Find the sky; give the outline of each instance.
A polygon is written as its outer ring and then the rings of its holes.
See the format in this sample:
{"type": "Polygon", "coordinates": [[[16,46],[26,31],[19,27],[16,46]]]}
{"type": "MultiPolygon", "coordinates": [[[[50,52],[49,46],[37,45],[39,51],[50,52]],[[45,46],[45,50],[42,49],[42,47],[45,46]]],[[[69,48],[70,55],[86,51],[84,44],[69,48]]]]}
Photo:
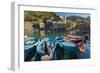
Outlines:
{"type": "Polygon", "coordinates": [[[63,16],[73,16],[71,15],[80,16],[85,18],[91,15],[88,13],[73,13],[61,12],[56,12],[56,15],[60,16],[58,15],[63,16]]]}

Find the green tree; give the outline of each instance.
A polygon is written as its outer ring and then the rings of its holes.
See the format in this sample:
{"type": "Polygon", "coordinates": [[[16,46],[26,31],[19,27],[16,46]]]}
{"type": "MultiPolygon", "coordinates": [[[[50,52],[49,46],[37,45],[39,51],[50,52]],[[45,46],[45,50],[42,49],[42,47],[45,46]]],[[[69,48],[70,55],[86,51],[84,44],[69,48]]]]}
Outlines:
{"type": "Polygon", "coordinates": [[[34,21],[38,21],[39,19],[43,19],[45,22],[45,20],[53,18],[53,20],[57,21],[60,20],[59,16],[58,16],[53,12],[46,12],[34,11],[25,11],[24,14],[24,20],[27,21],[32,21],[30,22],[34,21]]]}

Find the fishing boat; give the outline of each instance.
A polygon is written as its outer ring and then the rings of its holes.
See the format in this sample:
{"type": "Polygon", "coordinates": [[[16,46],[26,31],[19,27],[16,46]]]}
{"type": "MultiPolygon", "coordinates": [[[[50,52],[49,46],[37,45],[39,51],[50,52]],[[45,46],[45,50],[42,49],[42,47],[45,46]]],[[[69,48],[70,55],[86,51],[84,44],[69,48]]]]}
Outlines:
{"type": "Polygon", "coordinates": [[[25,47],[24,51],[25,57],[25,61],[26,61],[40,60],[40,57],[46,54],[46,53],[43,49],[45,46],[45,41],[47,43],[46,46],[48,46],[49,45],[52,51],[53,55],[52,60],[56,60],[60,59],[58,60],[64,59],[64,56],[68,56],[64,54],[64,51],[66,51],[70,53],[71,54],[75,55],[76,56],[75,59],[76,57],[80,59],[83,58],[90,58],[90,43],[87,43],[83,44],[83,45],[86,50],[82,53],[77,49],[77,44],[74,42],[73,42],[66,38],[62,37],[57,37],[54,39],[55,38],[50,38],[46,37],[41,40],[37,40],[39,41],[37,42],[32,45],[28,47],[25,47]],[[35,57],[35,59],[31,59],[34,58],[35,57]]]}

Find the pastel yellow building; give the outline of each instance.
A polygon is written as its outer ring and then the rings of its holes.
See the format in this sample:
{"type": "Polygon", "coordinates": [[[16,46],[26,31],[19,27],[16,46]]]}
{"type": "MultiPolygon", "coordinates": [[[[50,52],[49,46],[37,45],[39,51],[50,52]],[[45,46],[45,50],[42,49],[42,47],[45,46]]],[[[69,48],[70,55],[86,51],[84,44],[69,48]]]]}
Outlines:
{"type": "Polygon", "coordinates": [[[40,34],[41,38],[44,38],[45,36],[45,29],[44,31],[45,25],[42,19],[39,20],[39,25],[40,29],[43,29],[41,30],[40,30],[40,34]]]}

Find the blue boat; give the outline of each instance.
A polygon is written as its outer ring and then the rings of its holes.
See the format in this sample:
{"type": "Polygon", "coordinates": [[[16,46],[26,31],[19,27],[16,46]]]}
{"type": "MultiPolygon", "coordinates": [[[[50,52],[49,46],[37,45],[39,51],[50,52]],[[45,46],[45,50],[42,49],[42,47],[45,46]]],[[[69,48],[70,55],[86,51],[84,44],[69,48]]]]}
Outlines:
{"type": "Polygon", "coordinates": [[[50,38],[45,38],[43,39],[38,43],[37,48],[37,52],[41,55],[42,55],[46,54],[44,50],[42,49],[45,47],[45,43],[46,41],[47,45],[50,45],[52,50],[52,53],[54,53],[56,47],[56,43],[57,44],[55,40],[50,38]]]}
{"type": "Polygon", "coordinates": [[[77,46],[78,45],[72,42],[67,39],[63,38],[57,38],[56,40],[57,42],[60,46],[61,47],[66,50],[71,51],[69,52],[73,52],[77,46]]]}
{"type": "Polygon", "coordinates": [[[86,50],[82,53],[78,50],[77,45],[77,43],[71,42],[67,39],[63,38],[57,38],[56,41],[57,39],[57,43],[59,43],[60,47],[61,47],[67,51],[71,52],[72,53],[78,57],[76,58],[83,59],[90,58],[90,44],[88,40],[86,43],[83,44],[83,45],[85,49],[86,50]]]}

